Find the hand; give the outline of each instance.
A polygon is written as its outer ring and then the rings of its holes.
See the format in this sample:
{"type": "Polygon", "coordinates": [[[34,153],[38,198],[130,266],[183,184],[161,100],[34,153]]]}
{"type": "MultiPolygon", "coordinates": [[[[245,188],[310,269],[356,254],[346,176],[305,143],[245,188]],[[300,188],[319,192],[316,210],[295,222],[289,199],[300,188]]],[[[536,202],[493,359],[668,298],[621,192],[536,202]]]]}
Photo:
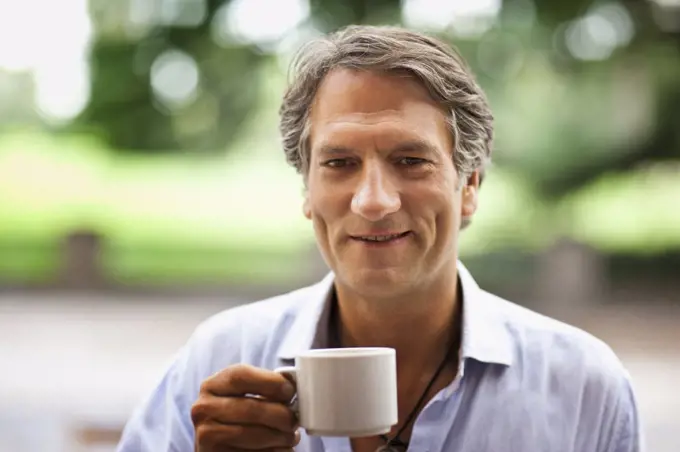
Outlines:
{"type": "Polygon", "coordinates": [[[295,394],[295,387],[289,380],[279,373],[241,364],[228,367],[205,380],[202,384],[198,399],[192,407],[191,414],[195,430],[195,452],[274,451],[290,451],[300,440],[296,415],[287,405],[295,394]]]}

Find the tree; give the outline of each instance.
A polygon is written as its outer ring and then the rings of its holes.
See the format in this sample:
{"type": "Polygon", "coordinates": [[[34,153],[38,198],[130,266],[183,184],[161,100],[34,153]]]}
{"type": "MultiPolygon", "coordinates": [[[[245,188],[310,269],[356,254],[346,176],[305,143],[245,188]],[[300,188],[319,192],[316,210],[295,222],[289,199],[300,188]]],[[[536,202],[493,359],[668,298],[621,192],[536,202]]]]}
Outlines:
{"type": "MultiPolygon", "coordinates": [[[[604,4],[591,0],[556,2],[552,0],[504,0],[497,27],[473,38],[456,36],[452,28],[438,31],[445,39],[453,40],[471,63],[492,100],[499,120],[498,161],[526,173],[541,191],[550,196],[561,196],[607,170],[627,170],[644,162],[680,158],[680,65],[678,32],[666,32],[659,28],[654,13],[655,3],[629,0],[604,4]],[[601,6],[623,8],[624,19],[632,21],[631,41],[610,50],[606,58],[579,58],[565,48],[565,34],[574,32],[576,26],[604,37],[611,29],[589,30],[593,22],[582,19],[601,6]],[[525,98],[524,128],[506,125],[525,98]],[[499,76],[513,61],[515,52],[523,62],[514,74],[499,76]],[[632,115],[625,122],[626,110],[646,107],[640,119],[632,115]],[[526,82],[544,64],[547,78],[526,82]],[[634,134],[636,124],[650,118],[655,120],[634,134]],[[563,87],[561,96],[555,91],[555,84],[563,87]],[[646,101],[645,106],[635,104],[637,98],[646,101]]],[[[92,50],[92,100],[75,125],[98,131],[114,148],[129,152],[213,151],[227,148],[245,118],[256,108],[259,93],[258,68],[272,56],[268,48],[234,38],[216,39],[215,25],[229,13],[228,7],[234,0],[162,0],[142,3],[151,7],[144,20],[135,19],[135,2],[90,1],[97,34],[92,50]]],[[[308,25],[325,32],[353,23],[398,23],[401,17],[400,0],[310,0],[308,25]]]]}

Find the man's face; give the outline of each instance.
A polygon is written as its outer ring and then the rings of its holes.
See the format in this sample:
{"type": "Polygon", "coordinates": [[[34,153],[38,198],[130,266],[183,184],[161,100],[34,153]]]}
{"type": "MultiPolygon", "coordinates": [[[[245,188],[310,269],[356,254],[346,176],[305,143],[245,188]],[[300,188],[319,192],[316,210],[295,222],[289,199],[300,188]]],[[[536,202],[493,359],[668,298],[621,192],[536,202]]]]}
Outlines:
{"type": "Polygon", "coordinates": [[[418,82],[408,77],[337,68],[326,76],[318,91],[311,111],[310,158],[304,213],[313,223],[318,243],[325,258],[340,283],[362,295],[388,297],[424,286],[439,278],[453,275],[457,250],[457,240],[461,217],[472,215],[476,207],[477,177],[462,189],[452,158],[453,145],[444,113],[418,82]]]}

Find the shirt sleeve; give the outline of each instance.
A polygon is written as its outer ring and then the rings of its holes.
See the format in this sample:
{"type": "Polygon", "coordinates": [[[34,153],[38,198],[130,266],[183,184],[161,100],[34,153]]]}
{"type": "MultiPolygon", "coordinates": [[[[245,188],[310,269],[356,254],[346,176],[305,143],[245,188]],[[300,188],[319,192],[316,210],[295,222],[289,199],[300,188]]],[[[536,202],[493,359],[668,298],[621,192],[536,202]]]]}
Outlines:
{"type": "Polygon", "coordinates": [[[197,365],[198,358],[190,341],[177,354],[153,390],[135,410],[126,425],[116,451],[121,452],[194,452],[194,433],[190,413],[191,407],[197,397],[201,381],[197,365]]]}
{"type": "Polygon", "coordinates": [[[614,433],[611,444],[606,452],[645,452],[644,439],[640,418],[633,389],[629,379],[626,379],[624,387],[620,389],[619,400],[615,416],[614,433]]]}

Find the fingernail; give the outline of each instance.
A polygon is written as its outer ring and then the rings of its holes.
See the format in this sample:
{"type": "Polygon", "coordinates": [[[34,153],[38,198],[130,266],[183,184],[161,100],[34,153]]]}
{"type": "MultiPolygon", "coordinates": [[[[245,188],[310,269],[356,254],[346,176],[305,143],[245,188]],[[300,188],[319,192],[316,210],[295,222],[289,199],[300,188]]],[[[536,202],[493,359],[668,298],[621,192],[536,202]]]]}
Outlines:
{"type": "Polygon", "coordinates": [[[291,400],[295,397],[296,393],[296,389],[294,385],[289,381],[286,381],[283,386],[282,390],[286,397],[290,400],[291,400]]]}

